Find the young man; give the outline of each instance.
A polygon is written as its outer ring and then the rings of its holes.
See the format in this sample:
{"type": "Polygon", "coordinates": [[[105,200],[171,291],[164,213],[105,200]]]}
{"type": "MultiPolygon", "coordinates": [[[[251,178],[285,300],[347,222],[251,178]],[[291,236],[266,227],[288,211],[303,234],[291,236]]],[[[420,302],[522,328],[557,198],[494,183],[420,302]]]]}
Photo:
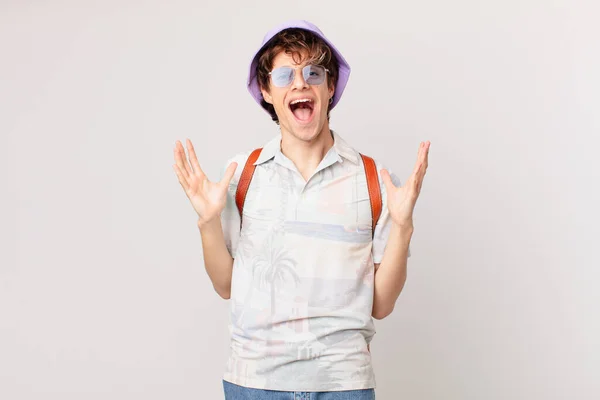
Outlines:
{"type": "Polygon", "coordinates": [[[210,182],[200,168],[192,143],[187,141],[189,163],[181,142],[176,143],[174,168],[181,184],[197,213],[206,270],[218,295],[231,301],[231,347],[223,382],[226,399],[373,399],[375,384],[369,344],[375,333],[373,318],[380,319],[390,314],[405,282],[410,240],[413,232],[413,211],[427,169],[429,142],[421,143],[414,171],[404,186],[379,163],[375,163],[381,197],[381,214],[374,227],[370,198],[377,194],[369,190],[363,157],[329,127],[329,112],[339,102],[351,71],[344,58],[317,27],[305,21],[290,21],[267,33],[251,64],[248,85],[251,94],[280,127],[280,134],[264,145],[257,159],[249,159],[251,152],[239,154],[229,161],[220,182],[210,182]],[[254,169],[245,197],[239,195],[238,185],[245,165],[254,169]]]}

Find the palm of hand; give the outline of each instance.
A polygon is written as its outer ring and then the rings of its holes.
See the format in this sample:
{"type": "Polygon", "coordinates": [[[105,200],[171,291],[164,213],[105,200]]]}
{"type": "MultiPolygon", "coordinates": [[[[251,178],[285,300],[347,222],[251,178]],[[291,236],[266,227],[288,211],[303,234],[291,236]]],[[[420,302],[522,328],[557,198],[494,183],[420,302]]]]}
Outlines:
{"type": "Polygon", "coordinates": [[[186,193],[196,211],[201,219],[219,214],[224,208],[226,200],[227,187],[224,187],[218,183],[212,182],[206,178],[201,179],[194,175],[191,179],[190,185],[186,193]]]}

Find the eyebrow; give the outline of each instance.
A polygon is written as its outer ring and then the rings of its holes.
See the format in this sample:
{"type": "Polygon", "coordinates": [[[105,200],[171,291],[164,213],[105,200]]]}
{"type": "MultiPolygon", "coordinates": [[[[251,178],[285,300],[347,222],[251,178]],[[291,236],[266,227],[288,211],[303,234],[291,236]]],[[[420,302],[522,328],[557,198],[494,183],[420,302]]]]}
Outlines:
{"type": "Polygon", "coordinates": [[[302,66],[303,67],[309,65],[321,65],[311,62],[307,62],[309,63],[295,64],[296,65],[284,64],[276,67],[274,65],[273,68],[274,69],[282,67],[289,67],[293,68],[302,66]]]}

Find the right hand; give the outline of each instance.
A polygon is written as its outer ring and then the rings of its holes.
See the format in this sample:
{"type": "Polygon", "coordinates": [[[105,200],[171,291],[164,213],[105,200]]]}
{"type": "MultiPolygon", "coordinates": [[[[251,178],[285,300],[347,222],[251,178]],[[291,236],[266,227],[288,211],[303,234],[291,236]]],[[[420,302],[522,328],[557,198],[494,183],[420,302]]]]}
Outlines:
{"type": "Polygon", "coordinates": [[[186,143],[189,156],[189,163],[186,158],[184,149],[180,141],[176,142],[174,153],[176,163],[173,167],[177,175],[179,182],[184,190],[199,218],[198,224],[202,225],[213,220],[215,218],[219,217],[225,206],[228,187],[237,167],[237,163],[233,162],[228,166],[222,179],[220,182],[210,182],[200,167],[194,148],[190,140],[186,138],[186,143]]]}

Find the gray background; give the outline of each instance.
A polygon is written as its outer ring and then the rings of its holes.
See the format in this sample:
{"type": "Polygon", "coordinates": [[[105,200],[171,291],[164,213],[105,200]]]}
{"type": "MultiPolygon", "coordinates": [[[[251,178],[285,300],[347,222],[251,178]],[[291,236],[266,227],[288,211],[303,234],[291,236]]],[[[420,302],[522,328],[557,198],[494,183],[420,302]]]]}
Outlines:
{"type": "Polygon", "coordinates": [[[277,127],[253,101],[245,88],[248,61],[268,29],[285,19],[304,18],[316,23],[344,54],[354,70],[344,97],[332,114],[331,126],[362,152],[384,161],[405,181],[412,170],[420,140],[431,140],[430,166],[416,210],[408,282],[391,317],[378,322],[373,347],[379,399],[597,399],[600,395],[599,259],[597,249],[600,164],[597,159],[600,89],[598,2],[533,0],[521,1],[317,2],[130,1],[1,1],[0,12],[1,249],[0,254],[0,399],[219,399],[228,341],[228,303],[216,295],[204,270],[195,214],[172,171],[174,141],[192,138],[205,171],[215,179],[227,157],[263,144],[277,133],[277,127]]]}

